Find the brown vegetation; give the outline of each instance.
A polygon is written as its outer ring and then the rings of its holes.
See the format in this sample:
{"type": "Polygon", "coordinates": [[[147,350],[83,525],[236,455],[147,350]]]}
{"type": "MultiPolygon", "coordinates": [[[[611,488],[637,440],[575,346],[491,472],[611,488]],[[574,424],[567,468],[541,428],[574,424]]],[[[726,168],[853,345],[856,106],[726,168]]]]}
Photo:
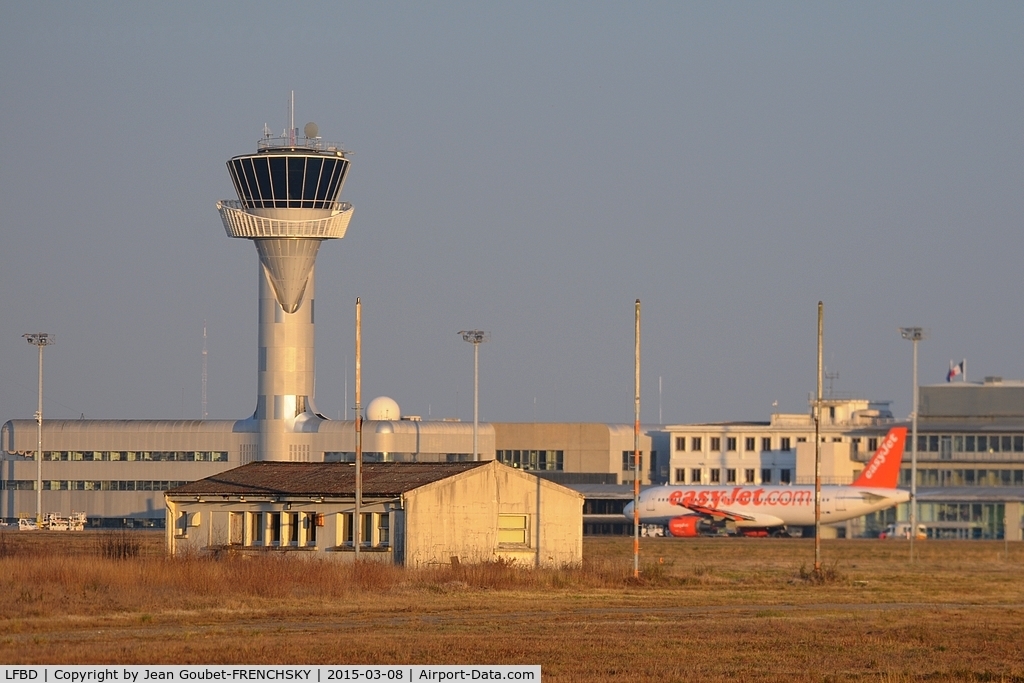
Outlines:
{"type": "Polygon", "coordinates": [[[1024,680],[1024,545],[1013,546],[1007,559],[1001,542],[919,542],[920,558],[909,566],[906,542],[828,541],[823,544],[826,563],[818,574],[808,570],[814,551],[809,541],[777,539],[651,539],[643,541],[641,580],[632,579],[630,539],[587,539],[583,566],[539,571],[501,562],[407,570],[370,563],[346,564],[276,557],[164,558],[159,533],[133,532],[126,536],[17,532],[0,535],[0,583],[5,588],[0,619],[0,661],[10,663],[541,663],[546,681],[701,680],[889,681],[1024,680]]]}

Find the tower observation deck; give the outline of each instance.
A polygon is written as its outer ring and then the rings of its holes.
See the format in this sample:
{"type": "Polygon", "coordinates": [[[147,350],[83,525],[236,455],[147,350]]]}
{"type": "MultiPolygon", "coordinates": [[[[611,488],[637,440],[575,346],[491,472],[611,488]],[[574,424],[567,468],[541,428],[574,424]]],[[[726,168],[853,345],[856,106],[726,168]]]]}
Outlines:
{"type": "Polygon", "coordinates": [[[310,438],[321,418],[312,403],[315,367],[314,320],[315,262],[322,240],[344,238],[354,209],[351,204],[338,201],[351,164],[340,145],[321,141],[315,124],[307,124],[302,137],[294,127],[281,137],[266,136],[258,142],[256,153],[237,156],[226,162],[239,199],[218,201],[217,208],[228,236],[253,240],[259,257],[258,395],[254,418],[259,433],[258,452],[245,459],[312,461],[310,438]]]}

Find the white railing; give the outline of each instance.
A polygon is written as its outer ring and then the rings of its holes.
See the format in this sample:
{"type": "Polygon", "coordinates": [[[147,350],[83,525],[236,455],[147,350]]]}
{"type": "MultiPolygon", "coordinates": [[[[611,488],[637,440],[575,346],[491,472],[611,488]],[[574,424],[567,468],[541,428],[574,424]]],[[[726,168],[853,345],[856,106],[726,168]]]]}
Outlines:
{"type": "Polygon", "coordinates": [[[344,237],[353,213],[352,204],[345,202],[337,202],[331,214],[325,217],[302,220],[291,220],[259,216],[248,213],[243,209],[241,202],[234,200],[222,200],[216,204],[225,229],[229,237],[254,239],[261,238],[290,238],[339,239],[344,237]]]}
{"type": "Polygon", "coordinates": [[[307,149],[319,152],[329,152],[344,157],[346,152],[340,143],[324,141],[320,138],[310,138],[303,136],[297,135],[292,137],[285,136],[277,137],[266,137],[259,140],[257,144],[258,151],[265,151],[277,149],[307,149]]]}

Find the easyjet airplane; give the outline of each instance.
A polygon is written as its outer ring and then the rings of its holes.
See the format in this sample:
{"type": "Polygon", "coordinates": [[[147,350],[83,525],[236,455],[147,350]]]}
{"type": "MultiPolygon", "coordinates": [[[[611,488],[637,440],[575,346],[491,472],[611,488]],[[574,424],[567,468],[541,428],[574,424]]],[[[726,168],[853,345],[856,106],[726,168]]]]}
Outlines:
{"type": "MultiPolygon", "coordinates": [[[[734,522],[738,534],[748,536],[766,536],[773,533],[784,534],[786,526],[806,526],[814,524],[814,486],[751,486],[661,486],[644,489],[639,498],[641,523],[666,525],[671,536],[690,537],[700,534],[700,524],[734,522]]],[[[831,523],[848,520],[909,501],[909,492],[896,488],[907,431],[906,427],[895,427],[889,431],[872,458],[854,482],[848,486],[821,486],[821,523],[831,523]]],[[[633,520],[633,502],[624,508],[624,516],[633,520]]]]}

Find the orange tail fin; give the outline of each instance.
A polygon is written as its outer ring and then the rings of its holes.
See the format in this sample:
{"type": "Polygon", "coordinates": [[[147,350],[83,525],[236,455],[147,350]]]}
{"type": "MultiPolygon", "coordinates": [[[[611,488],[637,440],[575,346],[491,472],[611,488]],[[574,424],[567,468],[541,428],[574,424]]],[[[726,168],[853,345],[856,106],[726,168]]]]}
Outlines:
{"type": "Polygon", "coordinates": [[[897,486],[904,447],[907,431],[907,427],[895,427],[890,430],[865,468],[854,482],[853,486],[881,488],[893,488],[897,486]]]}

